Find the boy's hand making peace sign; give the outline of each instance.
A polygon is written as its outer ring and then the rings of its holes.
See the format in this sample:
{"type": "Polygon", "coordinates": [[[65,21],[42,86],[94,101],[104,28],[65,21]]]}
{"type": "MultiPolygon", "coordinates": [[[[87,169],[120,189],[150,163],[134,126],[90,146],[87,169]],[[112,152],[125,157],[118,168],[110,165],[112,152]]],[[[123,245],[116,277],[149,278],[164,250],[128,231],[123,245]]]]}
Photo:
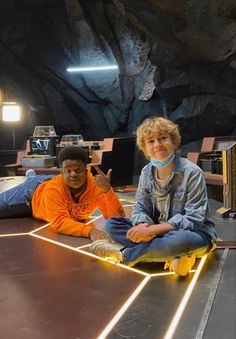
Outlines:
{"type": "Polygon", "coordinates": [[[108,192],[110,190],[111,186],[110,184],[111,178],[112,169],[109,169],[106,175],[98,166],[94,165],[93,166],[98,174],[97,173],[94,177],[94,180],[95,184],[101,188],[104,192],[108,192]]]}

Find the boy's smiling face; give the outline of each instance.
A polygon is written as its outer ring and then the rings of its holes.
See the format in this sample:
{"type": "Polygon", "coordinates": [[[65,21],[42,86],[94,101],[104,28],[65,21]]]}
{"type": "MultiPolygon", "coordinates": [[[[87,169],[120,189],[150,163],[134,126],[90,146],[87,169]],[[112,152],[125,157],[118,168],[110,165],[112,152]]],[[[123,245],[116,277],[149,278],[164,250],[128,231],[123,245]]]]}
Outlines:
{"type": "Polygon", "coordinates": [[[81,187],[85,184],[87,177],[86,165],[80,160],[64,160],[62,164],[62,174],[64,178],[66,184],[71,188],[77,189],[81,187]]]}
{"type": "Polygon", "coordinates": [[[147,136],[146,136],[144,140],[145,144],[145,150],[144,152],[146,156],[150,159],[152,159],[162,161],[164,160],[170,155],[174,152],[177,147],[176,146],[173,142],[170,134],[165,134],[151,133],[147,136]]]}

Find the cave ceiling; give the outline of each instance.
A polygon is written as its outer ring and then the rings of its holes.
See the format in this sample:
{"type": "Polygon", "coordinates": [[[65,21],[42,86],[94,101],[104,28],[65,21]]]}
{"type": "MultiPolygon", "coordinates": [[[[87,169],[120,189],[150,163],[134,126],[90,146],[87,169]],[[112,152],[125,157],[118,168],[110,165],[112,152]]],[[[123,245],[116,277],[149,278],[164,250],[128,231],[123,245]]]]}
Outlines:
{"type": "Polygon", "coordinates": [[[180,125],[184,144],[198,140],[205,136],[228,135],[236,134],[236,4],[235,0],[69,0],[0,0],[0,85],[8,99],[21,102],[25,111],[25,132],[31,134],[34,125],[54,125],[58,134],[81,133],[86,140],[115,136],[132,135],[140,122],[146,117],[155,115],[168,117],[180,125]],[[117,64],[118,70],[83,73],[68,73],[66,69],[71,66],[97,66],[117,64]]]}

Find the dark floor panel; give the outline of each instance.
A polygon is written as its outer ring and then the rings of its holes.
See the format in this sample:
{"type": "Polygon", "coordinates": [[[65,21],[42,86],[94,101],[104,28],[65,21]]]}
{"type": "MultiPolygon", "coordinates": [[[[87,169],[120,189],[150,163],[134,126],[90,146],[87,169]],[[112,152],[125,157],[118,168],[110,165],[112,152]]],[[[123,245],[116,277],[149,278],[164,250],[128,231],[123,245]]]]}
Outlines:
{"type": "Polygon", "coordinates": [[[78,338],[83,339],[95,339],[142,280],[143,276],[127,270],[101,262],[95,259],[30,236],[22,236],[20,237],[0,237],[0,282],[1,298],[0,317],[1,321],[0,332],[0,338],[31,339],[37,338],[52,339],[78,338]]]}
{"type": "Polygon", "coordinates": [[[220,239],[225,240],[236,240],[236,219],[230,218],[226,218],[224,219],[219,217],[217,213],[217,209],[221,208],[223,206],[222,203],[212,199],[208,200],[210,201],[211,210],[213,214],[213,218],[215,222],[216,226],[216,230],[220,239]]]}
{"type": "Polygon", "coordinates": [[[31,218],[10,218],[8,219],[0,219],[0,235],[6,234],[25,233],[30,232],[46,224],[46,222],[45,221],[41,221],[31,218]]]}
{"type": "Polygon", "coordinates": [[[216,226],[216,230],[218,234],[218,237],[223,240],[234,241],[236,240],[236,219],[231,218],[225,219],[220,218],[215,215],[214,218],[216,226]]]}
{"type": "Polygon", "coordinates": [[[159,277],[152,277],[142,292],[134,302],[126,313],[108,337],[110,339],[135,338],[161,339],[166,332],[173,316],[192,278],[193,274],[190,274],[188,277],[184,278],[177,277],[176,275],[171,275],[159,277]]]}
{"type": "Polygon", "coordinates": [[[35,232],[35,234],[60,243],[65,244],[72,247],[78,247],[86,245],[89,245],[91,242],[91,240],[87,238],[81,238],[73,236],[65,235],[57,233],[54,231],[49,227],[46,228],[35,232]]]}
{"type": "MultiPolygon", "coordinates": [[[[223,254],[223,250],[218,250],[209,254],[196,284],[194,290],[183,314],[180,322],[176,330],[174,337],[176,339],[188,339],[197,338],[196,336],[198,332],[200,326],[204,331],[205,324],[204,326],[201,324],[202,318],[205,318],[204,311],[209,298],[214,291],[215,283],[217,287],[217,280],[218,272],[223,254]]],[[[215,337],[212,335],[211,339],[215,337]]]]}
{"type": "MultiPolygon", "coordinates": [[[[88,238],[82,238],[74,236],[65,235],[57,233],[54,231],[49,227],[46,228],[38,231],[37,230],[36,234],[51,240],[59,242],[75,248],[80,246],[89,245],[92,241],[88,238]]],[[[94,225],[99,229],[103,229],[105,221],[103,217],[99,217],[98,219],[94,219],[94,225]]],[[[100,216],[99,215],[98,212],[96,217],[100,216]]]]}
{"type": "Polygon", "coordinates": [[[229,250],[223,270],[223,271],[214,302],[212,310],[207,325],[206,330],[204,334],[204,339],[212,339],[210,338],[219,339],[236,339],[236,250],[229,250]]]}

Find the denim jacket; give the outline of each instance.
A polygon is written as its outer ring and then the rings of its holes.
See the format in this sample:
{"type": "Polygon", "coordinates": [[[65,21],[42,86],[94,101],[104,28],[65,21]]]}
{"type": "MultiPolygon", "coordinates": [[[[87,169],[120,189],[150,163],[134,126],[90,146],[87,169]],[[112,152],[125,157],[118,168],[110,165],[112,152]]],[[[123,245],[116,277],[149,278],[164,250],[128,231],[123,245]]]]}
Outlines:
{"type": "Polygon", "coordinates": [[[159,213],[156,209],[156,198],[163,196],[169,196],[169,204],[167,214],[168,215],[167,222],[173,225],[178,229],[184,229],[194,231],[201,231],[206,233],[210,238],[213,244],[216,242],[217,238],[214,221],[211,219],[210,215],[206,184],[203,172],[198,166],[186,159],[178,156],[176,156],[176,163],[174,169],[174,175],[165,189],[161,188],[155,180],[153,173],[154,169],[150,162],[142,170],[136,195],[136,202],[133,209],[132,218],[132,224],[135,225],[141,222],[146,222],[150,224],[154,224],[158,223],[158,217],[159,213]]]}

